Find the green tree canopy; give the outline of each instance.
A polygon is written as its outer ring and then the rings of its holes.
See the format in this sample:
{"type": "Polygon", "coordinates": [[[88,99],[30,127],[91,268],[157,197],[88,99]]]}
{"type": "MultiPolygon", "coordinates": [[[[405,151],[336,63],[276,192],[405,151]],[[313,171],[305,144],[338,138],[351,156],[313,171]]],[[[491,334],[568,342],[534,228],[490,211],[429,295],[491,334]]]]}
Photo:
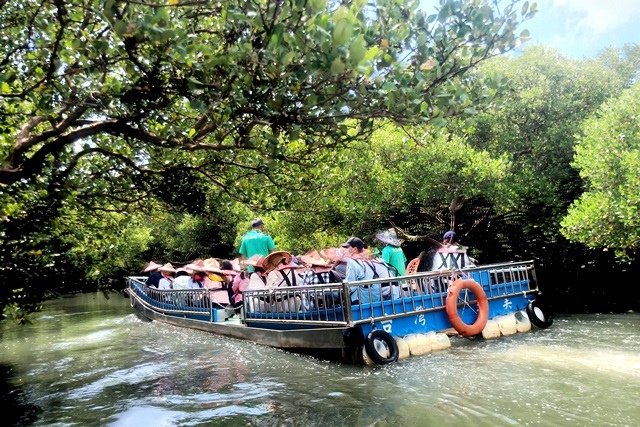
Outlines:
{"type": "Polygon", "coordinates": [[[453,226],[454,219],[466,231],[483,222],[460,224],[456,212],[466,203],[473,205],[476,199],[490,199],[497,203],[508,203],[507,181],[511,175],[511,165],[505,156],[494,158],[486,152],[473,148],[462,138],[432,127],[413,128],[415,135],[411,135],[395,124],[387,123],[374,131],[369,139],[354,143],[338,151],[314,168],[315,192],[293,195],[277,216],[275,233],[285,248],[298,251],[338,244],[350,235],[373,236],[375,231],[397,224],[416,234],[439,234],[453,226]]]}
{"type": "MultiPolygon", "coordinates": [[[[153,214],[152,198],[183,212],[198,214],[219,200],[233,213],[233,197],[255,210],[273,209],[284,196],[314,183],[304,172],[314,166],[324,151],[339,148],[371,132],[373,120],[385,117],[400,123],[422,123],[471,112],[469,106],[494,97],[498,82],[469,73],[478,63],[516,47],[519,23],[535,14],[535,4],[515,0],[499,5],[491,1],[442,0],[438,11],[430,15],[419,9],[419,1],[233,0],[228,1],[74,0],[3,2],[0,11],[0,170],[1,231],[0,264],[11,266],[0,273],[3,286],[0,302],[16,297],[11,288],[42,288],[38,276],[58,269],[64,259],[72,264],[110,259],[106,252],[121,242],[107,242],[106,227],[127,229],[126,218],[134,210],[153,214]],[[106,237],[87,251],[92,236],[106,237]],[[96,210],[96,221],[82,219],[96,210]],[[73,230],[83,223],[86,230],[73,230]]],[[[213,232],[202,217],[191,225],[203,233],[213,232]]],[[[141,231],[134,240],[140,249],[148,243],[148,235],[141,231]]]]}
{"type": "Polygon", "coordinates": [[[640,248],[640,160],[640,84],[637,83],[619,97],[611,100],[602,107],[595,116],[587,120],[583,126],[582,135],[576,148],[574,164],[586,184],[586,190],[572,205],[562,223],[562,231],[569,238],[594,248],[612,248],[620,254],[629,256],[640,248]]]}
{"type": "Polygon", "coordinates": [[[449,116],[485,94],[475,80],[460,77],[478,62],[515,47],[517,37],[514,32],[519,21],[535,12],[535,6],[516,9],[513,2],[500,10],[484,1],[443,0],[439,13],[428,16],[413,3],[384,0],[369,4],[363,0],[335,3],[322,0],[198,2],[170,1],[166,3],[110,0],[28,1],[7,3],[0,12],[4,38],[0,50],[0,114],[1,146],[0,183],[10,184],[39,175],[55,158],[66,173],[71,173],[83,160],[106,156],[109,167],[143,177],[174,167],[239,169],[250,175],[269,170],[269,160],[301,160],[322,147],[351,139],[340,124],[348,116],[362,121],[362,130],[370,118],[387,117],[406,122],[449,116]],[[291,140],[301,141],[294,151],[285,145],[291,140]],[[167,158],[167,149],[176,152],[167,158]]]}

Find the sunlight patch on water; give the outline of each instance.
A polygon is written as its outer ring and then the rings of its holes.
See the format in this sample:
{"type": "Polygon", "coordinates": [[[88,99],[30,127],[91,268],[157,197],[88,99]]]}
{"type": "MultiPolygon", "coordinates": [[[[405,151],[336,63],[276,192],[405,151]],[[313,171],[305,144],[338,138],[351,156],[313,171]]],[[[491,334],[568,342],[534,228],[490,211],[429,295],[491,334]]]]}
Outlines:
{"type": "Polygon", "coordinates": [[[124,369],[118,370],[109,374],[105,377],[92,382],[83,387],[74,390],[69,393],[69,399],[86,399],[102,393],[106,388],[124,384],[138,384],[158,377],[162,375],[168,375],[167,367],[161,364],[150,363],[136,366],[129,369],[124,369]]]}
{"type": "Polygon", "coordinates": [[[191,425],[206,422],[211,422],[217,418],[235,416],[256,416],[263,415],[269,412],[269,409],[259,406],[253,407],[238,405],[230,405],[213,409],[199,408],[198,412],[187,412],[173,410],[152,406],[135,406],[118,415],[117,419],[109,425],[116,427],[136,427],[148,425],[151,419],[153,425],[158,427],[181,425],[191,425]]]}
{"type": "Polygon", "coordinates": [[[68,350],[77,347],[94,346],[97,344],[102,344],[117,333],[114,329],[104,329],[97,331],[78,337],[76,337],[69,341],[64,341],[56,343],[51,346],[51,350],[68,350]]]}
{"type": "Polygon", "coordinates": [[[606,375],[619,375],[627,379],[640,380],[640,354],[600,349],[585,349],[555,346],[538,346],[528,345],[512,348],[509,352],[505,353],[505,357],[515,360],[521,360],[556,370],[561,369],[573,370],[577,369],[606,375]]]}

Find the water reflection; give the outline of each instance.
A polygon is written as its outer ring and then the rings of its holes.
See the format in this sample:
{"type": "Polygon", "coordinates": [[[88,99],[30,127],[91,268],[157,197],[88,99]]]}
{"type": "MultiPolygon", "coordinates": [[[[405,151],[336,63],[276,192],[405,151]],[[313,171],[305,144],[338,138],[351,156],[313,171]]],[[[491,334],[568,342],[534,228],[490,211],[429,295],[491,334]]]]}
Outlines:
{"type": "Polygon", "coordinates": [[[50,302],[34,324],[21,327],[1,323],[0,380],[7,403],[21,415],[13,423],[138,426],[155,425],[506,425],[637,425],[637,400],[640,395],[640,315],[632,313],[621,315],[560,316],[551,329],[486,342],[458,340],[450,350],[375,369],[335,364],[248,343],[140,320],[132,313],[127,300],[115,297],[106,300],[100,295],[81,295],[50,302]]]}

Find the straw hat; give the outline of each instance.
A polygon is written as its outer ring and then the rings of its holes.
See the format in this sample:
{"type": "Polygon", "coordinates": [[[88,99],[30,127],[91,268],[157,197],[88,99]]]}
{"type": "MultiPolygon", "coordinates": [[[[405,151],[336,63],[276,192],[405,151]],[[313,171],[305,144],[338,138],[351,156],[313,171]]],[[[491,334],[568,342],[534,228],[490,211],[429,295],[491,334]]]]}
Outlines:
{"type": "Polygon", "coordinates": [[[390,229],[379,232],[376,235],[376,239],[386,244],[393,246],[400,247],[403,241],[398,239],[395,228],[390,228],[390,229]]]}
{"type": "Polygon", "coordinates": [[[213,258],[208,258],[203,261],[204,265],[207,266],[215,267],[220,268],[220,265],[217,259],[213,258]]]}
{"type": "Polygon", "coordinates": [[[311,252],[300,256],[300,260],[306,265],[311,267],[315,266],[324,267],[328,267],[332,266],[332,262],[329,261],[324,258],[322,258],[318,252],[314,250],[311,252]]]}
{"type": "Polygon", "coordinates": [[[208,273],[225,274],[225,272],[220,268],[220,264],[217,260],[213,258],[209,258],[209,259],[204,260],[203,265],[204,271],[208,273]]]}
{"type": "Polygon", "coordinates": [[[266,271],[272,270],[278,267],[282,264],[290,264],[292,259],[292,255],[286,251],[274,251],[265,257],[262,263],[263,267],[266,271]]]}
{"type": "Polygon", "coordinates": [[[276,267],[275,270],[281,271],[287,269],[304,269],[307,267],[305,266],[297,263],[293,261],[293,257],[291,262],[286,264],[281,264],[276,267]]]}
{"type": "Polygon", "coordinates": [[[163,272],[168,272],[175,273],[176,271],[174,267],[173,267],[171,263],[166,263],[166,264],[158,268],[158,271],[163,272]]]}
{"type": "Polygon", "coordinates": [[[143,269],[143,272],[148,273],[146,272],[151,272],[159,269],[162,265],[154,262],[155,261],[150,261],[147,266],[143,269]]]}
{"type": "Polygon", "coordinates": [[[197,259],[191,263],[184,266],[185,269],[190,270],[193,272],[197,272],[201,273],[203,272],[207,272],[205,265],[204,260],[201,259],[197,259]]]}

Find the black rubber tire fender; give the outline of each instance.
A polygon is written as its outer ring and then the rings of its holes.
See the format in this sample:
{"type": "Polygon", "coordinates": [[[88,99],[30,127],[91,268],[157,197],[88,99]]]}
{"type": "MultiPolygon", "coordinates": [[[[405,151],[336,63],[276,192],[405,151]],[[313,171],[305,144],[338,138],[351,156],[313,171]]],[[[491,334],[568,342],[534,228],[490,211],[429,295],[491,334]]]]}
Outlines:
{"type": "Polygon", "coordinates": [[[552,325],[553,321],[553,317],[545,312],[543,304],[537,299],[529,302],[526,308],[526,312],[532,324],[538,327],[538,328],[545,329],[552,325]],[[538,313],[542,313],[542,317],[539,316],[538,313]]]}
{"type": "Polygon", "coordinates": [[[387,332],[383,330],[372,330],[365,339],[365,349],[368,355],[375,364],[382,365],[397,361],[399,356],[399,350],[395,339],[387,332]],[[384,342],[388,348],[390,353],[388,357],[381,355],[377,350],[375,344],[376,339],[384,342]]]}

